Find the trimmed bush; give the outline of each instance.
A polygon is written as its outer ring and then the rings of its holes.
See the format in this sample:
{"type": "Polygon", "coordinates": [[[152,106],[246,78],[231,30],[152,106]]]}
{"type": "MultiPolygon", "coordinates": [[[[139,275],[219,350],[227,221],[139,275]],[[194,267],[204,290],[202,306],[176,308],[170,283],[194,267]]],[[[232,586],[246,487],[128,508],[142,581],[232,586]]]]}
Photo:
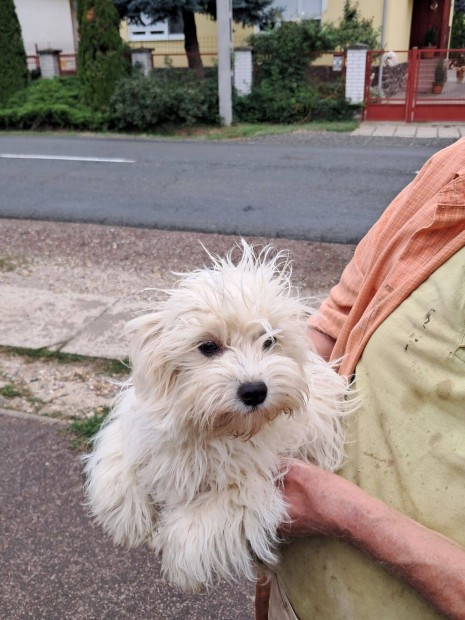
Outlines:
{"type": "Polygon", "coordinates": [[[39,80],[32,83],[28,89],[10,98],[7,108],[0,109],[0,129],[64,129],[87,130],[98,130],[106,127],[107,120],[104,114],[98,113],[83,105],[80,100],[80,85],[78,79],[74,77],[68,77],[49,80],[39,80]]]}
{"type": "Polygon", "coordinates": [[[305,84],[291,90],[284,87],[277,87],[274,81],[268,79],[262,81],[257,87],[253,89],[252,94],[246,97],[239,97],[235,99],[234,110],[236,119],[245,122],[253,122],[289,123],[310,121],[313,117],[313,111],[317,102],[317,92],[315,88],[305,84]]]}
{"type": "Polygon", "coordinates": [[[28,80],[27,58],[26,57],[20,26],[15,9],[14,0],[1,0],[0,5],[1,9],[0,30],[0,106],[6,104],[12,95],[26,87],[28,80]]]}
{"type": "Polygon", "coordinates": [[[165,125],[191,126],[200,123],[218,123],[217,79],[215,70],[202,80],[196,79],[192,72],[168,68],[154,72],[147,78],[136,72],[134,76],[121,81],[118,85],[110,103],[109,113],[111,126],[119,130],[132,131],[153,131],[165,125]]]}

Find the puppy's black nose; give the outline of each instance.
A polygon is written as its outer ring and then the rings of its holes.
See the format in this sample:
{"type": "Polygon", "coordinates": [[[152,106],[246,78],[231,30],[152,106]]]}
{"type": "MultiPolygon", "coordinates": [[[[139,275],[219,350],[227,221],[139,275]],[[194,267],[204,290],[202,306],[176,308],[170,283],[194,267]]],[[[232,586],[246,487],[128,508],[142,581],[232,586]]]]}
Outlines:
{"type": "Polygon", "coordinates": [[[256,406],[262,403],[266,399],[267,393],[267,385],[263,382],[252,382],[248,383],[245,383],[239,386],[238,391],[238,396],[242,402],[246,405],[251,406],[256,406]]]}

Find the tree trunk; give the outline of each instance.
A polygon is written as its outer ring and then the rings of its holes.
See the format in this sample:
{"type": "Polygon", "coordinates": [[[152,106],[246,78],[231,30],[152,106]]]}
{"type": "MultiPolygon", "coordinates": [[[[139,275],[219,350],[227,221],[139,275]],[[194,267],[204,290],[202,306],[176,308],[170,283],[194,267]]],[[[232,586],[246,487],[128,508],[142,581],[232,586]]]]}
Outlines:
{"type": "Polygon", "coordinates": [[[189,69],[193,70],[195,76],[199,79],[203,78],[204,74],[202,61],[197,38],[197,33],[194,12],[182,9],[182,15],[184,26],[184,35],[185,39],[184,44],[189,69]]]}

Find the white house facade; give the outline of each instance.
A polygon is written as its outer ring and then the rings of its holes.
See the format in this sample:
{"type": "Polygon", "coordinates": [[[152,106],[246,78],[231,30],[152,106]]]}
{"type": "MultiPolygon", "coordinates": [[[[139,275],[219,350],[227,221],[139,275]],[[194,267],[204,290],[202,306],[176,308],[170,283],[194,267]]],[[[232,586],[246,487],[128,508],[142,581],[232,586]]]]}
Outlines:
{"type": "Polygon", "coordinates": [[[28,56],[36,55],[38,50],[51,49],[61,50],[65,54],[76,54],[76,25],[74,0],[27,0],[15,0],[15,5],[22,32],[26,52],[28,56]]]}

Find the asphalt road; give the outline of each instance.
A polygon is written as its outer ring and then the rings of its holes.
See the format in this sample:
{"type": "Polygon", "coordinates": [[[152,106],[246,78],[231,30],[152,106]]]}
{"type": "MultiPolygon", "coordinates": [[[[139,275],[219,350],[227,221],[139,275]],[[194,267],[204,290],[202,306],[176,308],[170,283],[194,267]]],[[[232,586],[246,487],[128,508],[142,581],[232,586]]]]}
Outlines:
{"type": "Polygon", "coordinates": [[[132,620],[250,620],[253,616],[253,587],[249,584],[233,586],[223,584],[208,593],[188,596],[175,590],[161,580],[159,566],[154,554],[146,549],[131,550],[115,548],[110,540],[93,524],[86,514],[82,485],[80,453],[70,445],[70,436],[62,426],[32,419],[17,419],[0,413],[0,470],[3,474],[0,489],[0,619],[5,620],[118,620],[125,618],[132,620]]]}
{"type": "Polygon", "coordinates": [[[130,225],[175,230],[185,230],[351,243],[359,240],[399,191],[411,181],[423,163],[435,152],[454,140],[420,140],[354,137],[346,134],[301,133],[293,136],[222,142],[172,141],[117,138],[0,136],[0,217],[130,225]]]}

